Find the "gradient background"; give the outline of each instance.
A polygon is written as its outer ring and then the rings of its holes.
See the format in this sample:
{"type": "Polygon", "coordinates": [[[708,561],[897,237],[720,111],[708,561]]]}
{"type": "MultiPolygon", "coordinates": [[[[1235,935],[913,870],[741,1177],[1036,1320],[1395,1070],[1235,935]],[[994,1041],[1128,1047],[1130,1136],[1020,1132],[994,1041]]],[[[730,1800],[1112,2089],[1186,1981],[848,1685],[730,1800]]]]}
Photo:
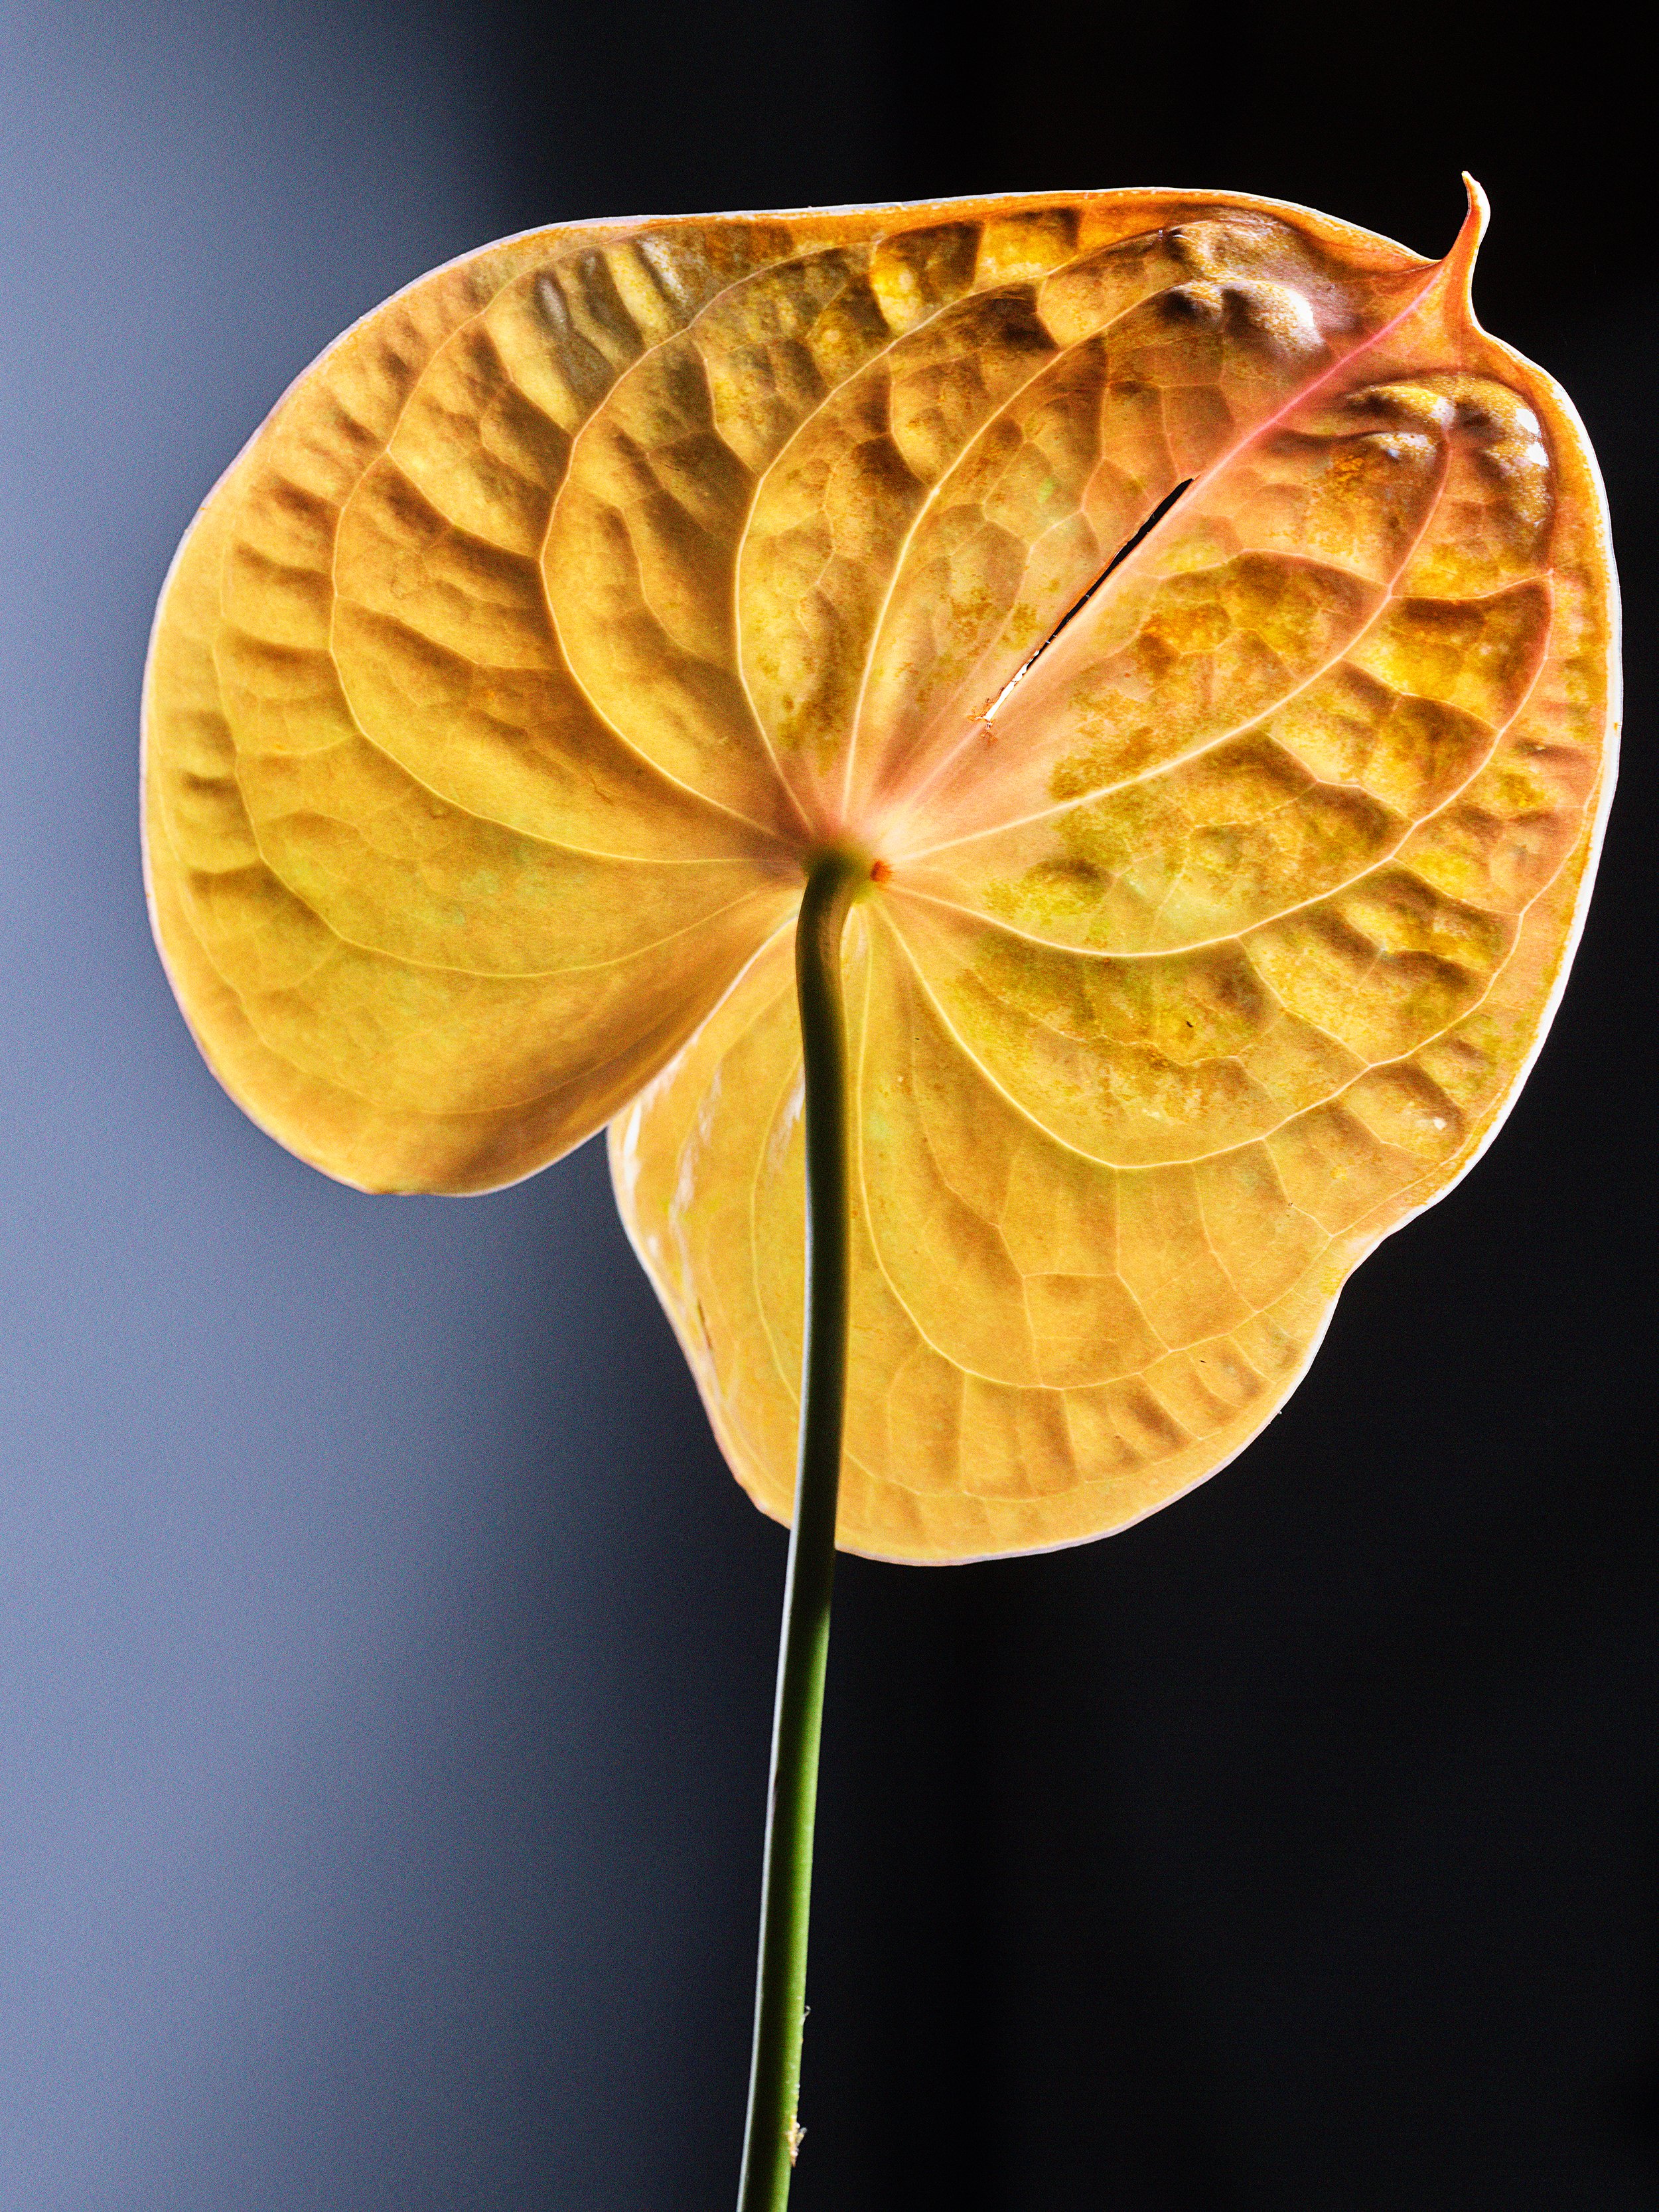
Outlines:
{"type": "Polygon", "coordinates": [[[1218,1482],[1121,1539],[1052,1559],[930,1572],[846,1564],[832,1669],[799,2212],[1401,2212],[1659,2205],[1659,1921],[1652,1121],[1656,287],[1636,163],[1654,129],[1603,10],[1562,10],[1553,53],[1486,12],[1015,6],[1006,45],[970,44],[959,10],[870,4],[65,4],[0,7],[0,2212],[691,2212],[731,2202],[740,2128],[781,1536],[732,1485],[611,1210],[598,1145],[526,1185],[482,1201],[367,1200],[290,1161],[222,1097],[187,1040],[149,943],[136,859],[135,714],[149,609],[192,506],[284,385],[345,322],[436,261],[529,223],[590,215],[1127,183],[1230,185],[1308,201],[1436,252],[1452,239],[1468,165],[1496,204],[1477,295],[1485,320],[1567,382],[1607,465],[1632,620],[1629,750],[1598,902],[1555,1033],[1505,1133],[1469,1182],[1364,1267],[1289,1412],[1218,1482]]]}

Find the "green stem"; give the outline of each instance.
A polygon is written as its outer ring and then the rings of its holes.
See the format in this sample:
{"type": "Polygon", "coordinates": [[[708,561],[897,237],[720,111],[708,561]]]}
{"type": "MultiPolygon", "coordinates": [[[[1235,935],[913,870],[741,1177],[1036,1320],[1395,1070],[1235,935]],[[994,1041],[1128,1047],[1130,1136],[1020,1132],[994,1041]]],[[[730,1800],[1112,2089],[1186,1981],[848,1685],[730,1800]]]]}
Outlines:
{"type": "Polygon", "coordinates": [[[795,1503],[787,1565],[772,1746],[752,2064],[738,2212],[785,2212],[796,2150],[812,1852],[823,1692],[829,1638],[847,1365],[849,1249],[848,1085],[840,951],[848,907],[869,873],[868,865],[841,851],[820,854],[811,868],[797,929],[797,981],[804,1055],[806,1190],[806,1296],[802,1407],[795,1503]]]}

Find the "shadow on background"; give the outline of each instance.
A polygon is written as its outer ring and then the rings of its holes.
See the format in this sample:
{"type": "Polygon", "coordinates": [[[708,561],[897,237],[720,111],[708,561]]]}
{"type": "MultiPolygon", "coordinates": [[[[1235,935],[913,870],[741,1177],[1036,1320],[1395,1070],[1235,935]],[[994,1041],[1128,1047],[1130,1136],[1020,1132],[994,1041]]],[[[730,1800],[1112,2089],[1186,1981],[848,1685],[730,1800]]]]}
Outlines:
{"type": "Polygon", "coordinates": [[[1146,181],[1223,185],[1305,200],[1435,252],[1452,238],[1469,166],[1496,206],[1477,295],[1486,322],[1565,379],[1607,466],[1630,603],[1632,744],[1596,908],[1560,1022],[1510,1127],[1471,1182],[1361,1271],[1309,1382],[1237,1468],[1139,1530],[1062,1558],[929,1574],[846,1563],[831,1686],[800,2212],[1632,2208],[1656,2203],[1653,1487],[1649,875],[1654,448],[1646,414],[1659,310],[1621,152],[1632,125],[1620,59],[1592,19],[1546,56],[1488,19],[1054,6],[975,45],[956,10],[191,5],[154,9],[42,4],[3,21],[6,734],[3,1337],[0,1337],[0,1749],[5,1778],[0,2203],[5,2212],[684,2212],[730,2199],[740,2114],[781,1537],[735,1492],[611,1212],[597,1148],[488,1201],[369,1201],[289,1161],[219,1095],[183,1033],[147,939],[135,860],[133,740],[144,629],[167,558],[195,502],[289,378],[347,320],[430,264],[510,228],[576,216],[1146,181]]]}

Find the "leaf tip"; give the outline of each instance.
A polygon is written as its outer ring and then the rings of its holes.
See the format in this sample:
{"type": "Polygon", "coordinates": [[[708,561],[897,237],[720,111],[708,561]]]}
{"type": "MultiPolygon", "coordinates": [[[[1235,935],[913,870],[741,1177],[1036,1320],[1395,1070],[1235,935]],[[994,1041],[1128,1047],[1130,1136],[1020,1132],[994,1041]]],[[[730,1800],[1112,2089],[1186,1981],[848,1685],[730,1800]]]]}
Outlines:
{"type": "Polygon", "coordinates": [[[1490,220],[1490,204],[1482,186],[1468,172],[1462,173],[1468,199],[1468,209],[1457,237],[1442,264],[1443,276],[1451,293],[1466,313],[1473,319],[1472,284],[1476,258],[1490,220]]]}

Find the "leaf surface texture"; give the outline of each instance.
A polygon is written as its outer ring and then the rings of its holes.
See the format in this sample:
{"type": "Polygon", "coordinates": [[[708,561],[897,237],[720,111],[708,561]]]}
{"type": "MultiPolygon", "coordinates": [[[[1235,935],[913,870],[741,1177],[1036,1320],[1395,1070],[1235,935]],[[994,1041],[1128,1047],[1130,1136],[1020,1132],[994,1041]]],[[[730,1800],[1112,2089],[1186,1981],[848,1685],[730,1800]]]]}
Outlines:
{"type": "Polygon", "coordinates": [[[1468,293],[1481,209],[1441,264],[1308,211],[1233,195],[1114,194],[564,228],[510,240],[428,276],[360,324],[296,384],[203,507],[163,593],[146,686],[145,848],[157,938],[194,1032],[233,1096],[302,1158],[370,1189],[481,1191],[535,1170],[609,1122],[617,1197],[740,1480],[770,1513],[791,1510],[802,1317],[801,1098],[791,939],[807,858],[849,842],[877,865],[848,935],[858,1201],[843,1544],[885,1557],[943,1560],[1041,1548],[1121,1528],[1212,1474],[1263,1426],[1306,1367],[1346,1276],[1380,1237],[1449,1187],[1496,1127],[1540,1042],[1574,940],[1611,779],[1616,608],[1603,500],[1583,431],[1551,380],[1480,330],[1468,293]]]}

